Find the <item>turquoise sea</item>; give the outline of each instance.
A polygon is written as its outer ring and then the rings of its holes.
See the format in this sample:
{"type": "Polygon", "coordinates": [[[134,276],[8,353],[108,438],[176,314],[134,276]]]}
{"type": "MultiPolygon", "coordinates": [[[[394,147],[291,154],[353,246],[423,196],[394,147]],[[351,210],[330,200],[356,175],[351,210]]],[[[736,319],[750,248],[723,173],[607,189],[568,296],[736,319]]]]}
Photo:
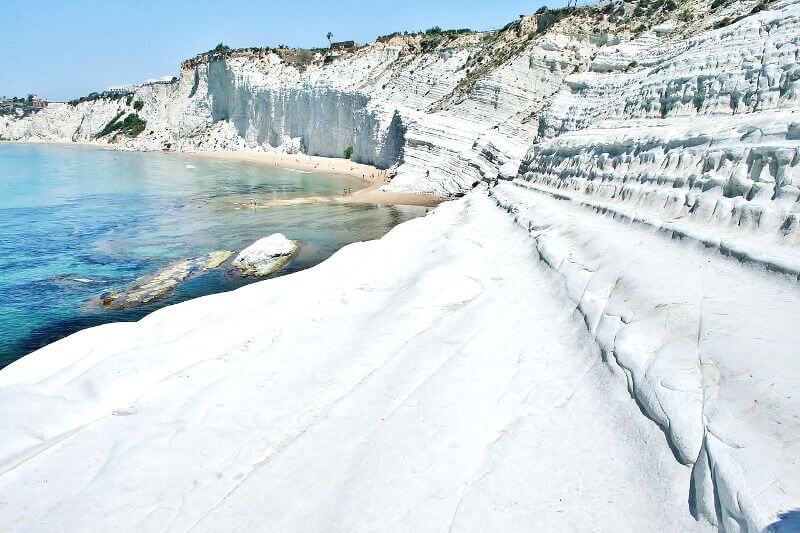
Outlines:
{"type": "Polygon", "coordinates": [[[78,330],[111,321],[136,320],[158,308],[198,296],[230,290],[249,282],[220,269],[187,280],[169,297],[132,310],[104,310],[95,300],[103,292],[124,288],[138,278],[180,260],[216,250],[240,250],[261,237],[278,231],[300,243],[300,250],[289,265],[274,275],[282,275],[316,265],[348,243],[379,238],[395,225],[426,212],[420,207],[336,205],[322,202],[287,205],[286,200],[303,197],[339,195],[344,187],[362,188],[360,180],[338,175],[305,172],[176,154],[122,152],[79,146],[0,143],[0,368],[42,346],[78,330]],[[251,197],[272,207],[254,210],[243,206],[251,197]]]}

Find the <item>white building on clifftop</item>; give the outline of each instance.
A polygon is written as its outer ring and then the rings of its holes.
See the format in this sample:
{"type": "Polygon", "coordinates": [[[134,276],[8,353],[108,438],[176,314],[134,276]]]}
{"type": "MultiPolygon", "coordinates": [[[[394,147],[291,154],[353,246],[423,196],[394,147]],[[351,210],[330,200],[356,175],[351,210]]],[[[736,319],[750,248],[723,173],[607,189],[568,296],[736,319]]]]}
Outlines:
{"type": "Polygon", "coordinates": [[[126,94],[130,93],[134,91],[135,87],[131,85],[113,85],[109,86],[106,92],[110,94],[126,94]]]}

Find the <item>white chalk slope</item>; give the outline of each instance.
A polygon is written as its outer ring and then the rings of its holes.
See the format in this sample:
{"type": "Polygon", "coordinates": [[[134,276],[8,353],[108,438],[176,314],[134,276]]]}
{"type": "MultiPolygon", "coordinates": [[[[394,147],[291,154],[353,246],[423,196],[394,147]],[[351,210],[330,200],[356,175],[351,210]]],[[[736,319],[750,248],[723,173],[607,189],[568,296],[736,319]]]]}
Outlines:
{"type": "Polygon", "coordinates": [[[160,310],[137,324],[113,324],[87,330],[37,352],[0,373],[3,474],[0,479],[2,529],[65,530],[286,530],[529,530],[544,524],[550,531],[601,530],[697,530],[686,503],[690,469],[675,461],[659,428],[641,416],[619,376],[604,362],[569,300],[561,277],[538,261],[535,242],[487,197],[477,195],[441,207],[429,216],[398,227],[380,241],[348,246],[327,262],[311,270],[160,310]]]}
{"type": "MultiPolygon", "coordinates": [[[[733,1],[714,9],[706,0],[689,0],[652,29],[634,34],[612,25],[607,13],[585,10],[527,38],[537,18],[523,18],[518,31],[464,36],[424,54],[402,37],[362,49],[348,58],[301,72],[269,55],[192,65],[170,86],[146,86],[137,92],[150,128],[126,148],[229,149],[296,149],[336,155],[350,144],[360,159],[397,168],[391,188],[449,194],[498,175],[509,180],[487,191],[484,186],[425,217],[400,226],[380,241],[349,246],[315,269],[161,310],[136,324],[118,324],[85,331],[26,357],[0,373],[0,529],[150,530],[661,531],[717,530],[731,532],[800,531],[800,251],[800,1],[733,1]]],[[[29,119],[0,123],[0,134],[17,138],[90,138],[125,102],[97,102],[69,108],[53,106],[29,119]]]]}

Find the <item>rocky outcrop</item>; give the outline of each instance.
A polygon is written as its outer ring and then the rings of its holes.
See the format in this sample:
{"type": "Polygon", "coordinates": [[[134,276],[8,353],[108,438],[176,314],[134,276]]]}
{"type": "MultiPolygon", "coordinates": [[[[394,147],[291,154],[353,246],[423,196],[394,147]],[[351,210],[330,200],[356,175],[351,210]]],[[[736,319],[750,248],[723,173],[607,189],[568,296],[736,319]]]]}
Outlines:
{"type": "Polygon", "coordinates": [[[198,257],[182,260],[169,265],[154,274],[148,275],[136,280],[128,289],[121,291],[110,291],[101,295],[98,300],[102,306],[114,309],[125,309],[147,304],[171,294],[180,283],[205,272],[219,267],[229,259],[233,253],[229,251],[216,251],[198,257]]]}
{"type": "MultiPolygon", "coordinates": [[[[215,297],[216,307],[196,301],[117,329],[127,334],[122,349],[104,344],[111,326],[77,335],[16,362],[1,374],[7,406],[17,406],[18,395],[41,401],[41,416],[12,423],[2,456],[5,472],[37,480],[57,465],[88,459],[83,447],[106,435],[87,481],[63,488],[64,500],[47,504],[47,491],[33,483],[0,516],[8,524],[27,523],[34,517],[81,524],[86,489],[103,510],[118,510],[104,486],[139,486],[108,464],[127,431],[108,416],[140,412],[159,433],[136,451],[146,460],[175,459],[174,480],[187,480],[184,452],[218,462],[167,509],[152,491],[141,490],[134,507],[118,511],[119,523],[150,525],[167,514],[177,529],[214,528],[221,515],[252,529],[255,507],[282,524],[350,529],[527,529],[538,524],[565,524],[563,529],[777,531],[796,526],[800,445],[797,363],[800,261],[800,101],[800,2],[787,0],[690,2],[649,3],[615,3],[521,19],[502,31],[446,37],[394,36],[334,61],[299,69],[270,52],[192,63],[174,84],[139,88],[147,131],[120,144],[130,149],[265,149],[334,155],[352,145],[355,159],[393,168],[395,178],[385,188],[454,195],[489,180],[488,200],[482,187],[373,243],[352,245],[316,269],[215,297]],[[80,406],[69,420],[54,415],[66,396],[80,406]],[[220,443],[218,456],[197,448],[197,437],[220,443]],[[187,394],[184,404],[165,402],[177,389],[187,394]],[[201,417],[184,408],[201,402],[201,417]],[[247,411],[256,398],[258,417],[247,411]],[[119,375],[119,365],[137,372],[119,375]]],[[[123,101],[99,101],[51,107],[31,117],[0,124],[5,138],[88,139],[128,105],[123,101]]]]}
{"type": "Polygon", "coordinates": [[[260,239],[240,252],[230,265],[245,275],[262,276],[270,274],[282,268],[292,257],[297,252],[298,246],[294,241],[287,239],[282,233],[276,233],[260,239]]]}

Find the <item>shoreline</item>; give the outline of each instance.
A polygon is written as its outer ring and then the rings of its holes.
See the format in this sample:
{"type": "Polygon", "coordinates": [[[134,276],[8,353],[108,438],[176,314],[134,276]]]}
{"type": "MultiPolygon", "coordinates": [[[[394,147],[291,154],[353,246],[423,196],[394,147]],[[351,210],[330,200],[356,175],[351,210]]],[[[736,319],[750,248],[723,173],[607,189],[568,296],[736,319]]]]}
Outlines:
{"type": "Polygon", "coordinates": [[[349,204],[406,205],[412,206],[436,207],[448,198],[427,194],[408,192],[381,191],[380,188],[390,182],[387,171],[368,165],[344,159],[303,154],[290,154],[247,151],[205,151],[201,152],[168,152],[220,160],[234,161],[314,172],[326,172],[345,175],[356,178],[368,184],[365,188],[357,190],[348,196],[331,196],[331,202],[349,204]]]}
{"type": "Polygon", "coordinates": [[[326,172],[351,176],[371,184],[380,183],[388,183],[386,171],[373,166],[354,162],[346,159],[298,154],[273,153],[256,151],[189,151],[185,152],[163,152],[180,155],[194,156],[211,159],[235,161],[272,166],[278,168],[286,168],[316,172],[326,172]]]}
{"type": "Polygon", "coordinates": [[[449,198],[429,194],[408,192],[380,191],[381,187],[389,183],[388,172],[374,166],[355,162],[347,159],[299,154],[274,153],[255,151],[184,151],[138,150],[121,150],[116,146],[90,142],[42,140],[26,141],[2,141],[23,144],[47,144],[89,146],[103,149],[149,153],[160,153],[220,160],[232,161],[313,172],[325,172],[349,176],[365,182],[367,186],[354,192],[348,196],[330,196],[332,202],[348,204],[402,205],[428,207],[435,207],[449,198]]]}
{"type": "Polygon", "coordinates": [[[427,207],[435,207],[444,202],[450,200],[447,198],[426,194],[406,192],[382,191],[379,189],[385,184],[381,183],[377,183],[354,192],[352,195],[344,197],[335,197],[336,203],[351,204],[401,205],[427,207]]]}

